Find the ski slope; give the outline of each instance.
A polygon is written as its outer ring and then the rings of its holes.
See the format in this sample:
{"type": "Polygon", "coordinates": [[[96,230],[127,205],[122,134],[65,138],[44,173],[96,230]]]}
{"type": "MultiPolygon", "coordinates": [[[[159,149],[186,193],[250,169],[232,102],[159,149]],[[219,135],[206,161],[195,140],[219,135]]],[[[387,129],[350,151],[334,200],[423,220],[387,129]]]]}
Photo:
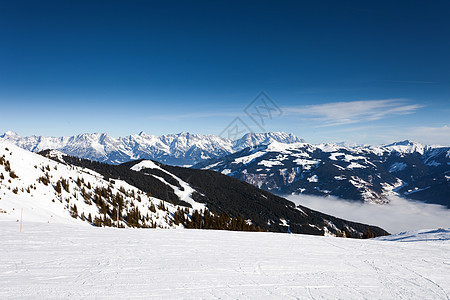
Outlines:
{"type": "Polygon", "coordinates": [[[47,223],[23,223],[23,232],[19,233],[19,224],[0,216],[0,299],[52,299],[59,298],[92,299],[96,298],[197,299],[338,299],[450,299],[450,230],[429,231],[427,240],[420,238],[413,239],[414,233],[408,233],[409,241],[398,242],[395,235],[385,239],[365,240],[282,234],[177,229],[131,229],[99,228],[69,224],[47,223]]]}

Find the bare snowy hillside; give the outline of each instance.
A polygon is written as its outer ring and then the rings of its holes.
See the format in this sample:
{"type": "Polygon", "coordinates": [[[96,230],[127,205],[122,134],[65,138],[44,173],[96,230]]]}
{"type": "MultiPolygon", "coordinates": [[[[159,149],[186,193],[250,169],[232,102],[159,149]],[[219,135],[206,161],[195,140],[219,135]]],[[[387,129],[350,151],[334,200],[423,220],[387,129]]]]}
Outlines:
{"type": "Polygon", "coordinates": [[[201,230],[176,230],[100,228],[40,223],[24,223],[23,232],[19,233],[18,223],[11,221],[0,221],[0,299],[108,298],[183,299],[419,299],[450,299],[450,245],[448,230],[445,239],[423,239],[405,242],[374,240],[361,240],[299,235],[201,230]]]}
{"type": "MultiPolygon", "coordinates": [[[[105,180],[103,176],[91,170],[60,163],[22,149],[8,143],[0,142],[0,219],[18,220],[20,216],[19,211],[23,209],[23,214],[26,221],[37,221],[65,223],[92,224],[99,226],[147,227],[175,227],[173,214],[180,208],[172,204],[154,197],[121,180],[105,180]]],[[[186,217],[189,212],[189,208],[181,207],[186,217]]],[[[193,206],[198,209],[205,208],[202,204],[193,206]]]]}

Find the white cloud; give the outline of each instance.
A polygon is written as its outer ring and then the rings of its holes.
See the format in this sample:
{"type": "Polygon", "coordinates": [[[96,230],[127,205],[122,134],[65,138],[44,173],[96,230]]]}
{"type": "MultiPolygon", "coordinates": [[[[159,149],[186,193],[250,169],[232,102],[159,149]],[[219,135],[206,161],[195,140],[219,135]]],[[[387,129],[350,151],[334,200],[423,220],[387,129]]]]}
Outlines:
{"type": "Polygon", "coordinates": [[[402,115],[414,113],[416,110],[422,107],[421,105],[413,104],[407,104],[407,100],[403,99],[387,99],[383,100],[367,100],[343,102],[338,102],[304,106],[285,108],[282,110],[287,114],[294,114],[309,118],[315,121],[320,122],[322,126],[329,126],[342,125],[362,122],[363,121],[373,121],[395,115],[402,115]]]}
{"type": "Polygon", "coordinates": [[[397,233],[403,231],[444,227],[450,227],[450,209],[440,205],[428,204],[397,197],[391,197],[389,204],[383,205],[355,202],[339,199],[335,197],[325,197],[301,195],[286,196],[285,198],[299,205],[341,218],[352,221],[378,226],[386,230],[391,233],[397,233]]]}

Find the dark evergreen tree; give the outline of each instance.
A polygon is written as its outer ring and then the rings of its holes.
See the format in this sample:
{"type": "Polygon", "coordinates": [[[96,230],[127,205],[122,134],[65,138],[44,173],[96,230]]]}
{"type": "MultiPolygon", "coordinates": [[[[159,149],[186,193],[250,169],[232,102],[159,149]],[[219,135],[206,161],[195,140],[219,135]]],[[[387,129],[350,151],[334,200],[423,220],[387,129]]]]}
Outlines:
{"type": "Polygon", "coordinates": [[[62,182],[58,181],[55,187],[56,192],[59,194],[61,194],[62,190],[61,183],[62,182]]]}

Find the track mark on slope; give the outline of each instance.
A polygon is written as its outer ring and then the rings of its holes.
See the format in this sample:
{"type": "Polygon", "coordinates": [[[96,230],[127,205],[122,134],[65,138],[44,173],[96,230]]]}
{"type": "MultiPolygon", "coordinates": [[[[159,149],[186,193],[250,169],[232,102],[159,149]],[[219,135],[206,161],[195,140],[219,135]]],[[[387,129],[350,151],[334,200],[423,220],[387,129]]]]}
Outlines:
{"type": "Polygon", "coordinates": [[[254,272],[255,273],[261,275],[267,275],[262,271],[261,266],[261,260],[259,260],[255,263],[254,272]]]}
{"type": "Polygon", "coordinates": [[[306,290],[309,298],[312,299],[317,299],[312,295],[311,288],[310,287],[306,287],[306,290]]]}
{"type": "Polygon", "coordinates": [[[447,300],[450,300],[449,296],[448,295],[444,289],[437,283],[429,278],[420,274],[420,273],[405,266],[400,263],[396,262],[395,263],[396,265],[406,270],[424,280],[424,281],[429,283],[440,291],[441,293],[436,292],[435,289],[430,288],[429,290],[436,294],[437,296],[442,297],[443,294],[445,296],[447,300]]]}

